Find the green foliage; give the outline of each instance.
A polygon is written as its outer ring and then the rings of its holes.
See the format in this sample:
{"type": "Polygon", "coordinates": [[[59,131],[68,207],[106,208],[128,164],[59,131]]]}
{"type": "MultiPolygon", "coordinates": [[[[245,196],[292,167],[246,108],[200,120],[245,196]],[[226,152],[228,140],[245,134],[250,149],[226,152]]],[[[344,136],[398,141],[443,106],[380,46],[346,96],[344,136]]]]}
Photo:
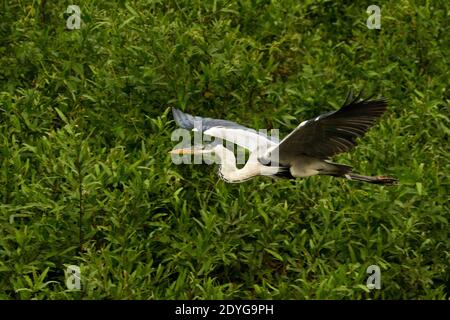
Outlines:
{"type": "Polygon", "coordinates": [[[0,8],[0,299],[338,299],[449,299],[450,275],[448,230],[449,159],[448,144],[449,125],[448,4],[444,1],[419,1],[377,2],[382,9],[381,31],[366,28],[368,2],[302,1],[295,0],[279,1],[78,1],[82,14],[81,30],[66,30],[67,1],[4,1],[0,8]],[[173,165],[168,154],[174,144],[169,137],[175,127],[170,112],[171,105],[195,114],[233,120],[257,128],[279,128],[284,135],[305,119],[340,107],[349,88],[380,94],[390,99],[390,110],[353,152],[337,157],[341,162],[355,165],[357,172],[398,176],[400,186],[382,187],[320,176],[296,181],[273,181],[262,177],[237,185],[220,182],[213,167],[173,165]],[[83,291],[66,290],[65,268],[72,263],[81,267],[83,291]],[[379,265],[382,277],[382,290],[367,290],[367,266],[379,265]]]}

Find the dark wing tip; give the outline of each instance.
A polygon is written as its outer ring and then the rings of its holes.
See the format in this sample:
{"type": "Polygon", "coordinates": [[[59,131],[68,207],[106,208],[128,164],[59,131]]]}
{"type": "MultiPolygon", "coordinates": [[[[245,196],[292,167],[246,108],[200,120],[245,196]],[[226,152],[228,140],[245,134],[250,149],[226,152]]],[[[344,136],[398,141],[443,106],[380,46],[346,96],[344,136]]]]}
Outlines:
{"type": "Polygon", "coordinates": [[[380,97],[374,98],[375,94],[363,99],[363,94],[362,90],[355,98],[352,91],[350,91],[347,96],[343,105],[340,109],[335,112],[335,117],[343,117],[341,116],[350,117],[369,117],[373,119],[380,117],[387,109],[388,105],[388,99],[382,96],[380,97]]]}
{"type": "MultiPolygon", "coordinates": [[[[361,100],[364,95],[364,89],[362,89],[355,97],[353,91],[353,90],[350,89],[349,92],[348,92],[344,103],[343,106],[344,107],[348,105],[353,104],[361,100]]],[[[370,99],[369,97],[368,99],[370,99]]]]}
{"type": "Polygon", "coordinates": [[[376,94],[373,94],[364,98],[365,94],[364,90],[361,90],[355,97],[352,90],[349,90],[346,97],[343,107],[350,105],[359,103],[363,102],[376,101],[383,102],[387,104],[388,100],[388,99],[382,96],[374,99],[375,95],[376,94]]]}

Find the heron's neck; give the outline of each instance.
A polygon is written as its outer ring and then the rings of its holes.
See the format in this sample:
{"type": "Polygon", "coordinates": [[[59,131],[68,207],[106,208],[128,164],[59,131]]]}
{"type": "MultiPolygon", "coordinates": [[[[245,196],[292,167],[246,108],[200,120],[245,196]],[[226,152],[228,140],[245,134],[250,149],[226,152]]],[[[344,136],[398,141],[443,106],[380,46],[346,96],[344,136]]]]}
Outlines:
{"type": "Polygon", "coordinates": [[[239,169],[236,165],[236,158],[233,152],[225,148],[223,148],[220,152],[216,152],[216,154],[220,159],[220,164],[219,171],[220,175],[225,181],[230,182],[241,182],[249,179],[259,174],[257,169],[259,168],[252,163],[254,162],[249,159],[243,168],[239,169]]]}

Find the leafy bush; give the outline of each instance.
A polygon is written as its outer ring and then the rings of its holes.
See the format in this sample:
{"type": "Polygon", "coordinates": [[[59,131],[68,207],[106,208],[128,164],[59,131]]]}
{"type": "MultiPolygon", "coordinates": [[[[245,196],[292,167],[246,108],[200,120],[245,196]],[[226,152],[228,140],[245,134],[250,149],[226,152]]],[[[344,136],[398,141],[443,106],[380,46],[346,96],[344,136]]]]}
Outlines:
{"type": "Polygon", "coordinates": [[[380,30],[367,29],[367,3],[299,0],[277,1],[79,1],[82,22],[80,30],[66,30],[67,2],[33,1],[4,1],[1,6],[0,43],[0,299],[192,299],[255,298],[286,299],[448,299],[450,283],[448,224],[449,165],[448,138],[448,65],[449,33],[445,26],[449,9],[446,1],[380,1],[382,25],[380,30]],[[354,151],[337,157],[341,162],[351,164],[361,173],[397,175],[401,185],[394,187],[366,185],[329,177],[314,177],[292,181],[274,181],[262,177],[237,185],[220,182],[214,168],[203,166],[175,166],[168,155],[174,143],[169,138],[175,126],[169,111],[171,106],[199,115],[228,119],[258,128],[278,128],[286,135],[302,120],[339,107],[350,88],[381,94],[390,100],[390,110],[354,151]],[[64,271],[70,263],[81,267],[83,291],[67,290],[64,271]],[[368,290],[366,268],[371,265],[381,266],[382,290],[368,290]]]}

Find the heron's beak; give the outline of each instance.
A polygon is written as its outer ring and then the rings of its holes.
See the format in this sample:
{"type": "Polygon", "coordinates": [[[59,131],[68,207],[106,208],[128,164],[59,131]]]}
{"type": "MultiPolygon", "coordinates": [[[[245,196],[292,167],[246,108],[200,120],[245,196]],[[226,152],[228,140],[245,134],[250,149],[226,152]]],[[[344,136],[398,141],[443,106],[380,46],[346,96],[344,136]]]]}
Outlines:
{"type": "Polygon", "coordinates": [[[202,153],[203,150],[199,148],[182,148],[180,149],[175,149],[169,152],[171,154],[179,154],[183,155],[190,154],[198,154],[202,153]]]}

